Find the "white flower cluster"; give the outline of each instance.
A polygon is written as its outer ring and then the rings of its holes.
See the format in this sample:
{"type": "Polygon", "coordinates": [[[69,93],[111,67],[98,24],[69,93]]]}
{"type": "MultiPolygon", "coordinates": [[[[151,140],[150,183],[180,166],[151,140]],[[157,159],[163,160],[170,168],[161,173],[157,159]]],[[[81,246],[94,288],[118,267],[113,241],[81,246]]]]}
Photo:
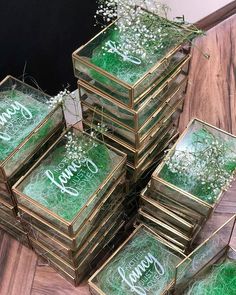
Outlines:
{"type": "Polygon", "coordinates": [[[70,93],[66,88],[64,91],[60,91],[56,96],[50,98],[49,102],[48,100],[47,102],[49,106],[47,107],[51,108],[55,108],[57,105],[62,104],[63,104],[67,96],[71,94],[70,93]]]}
{"type": "Polygon", "coordinates": [[[213,197],[209,195],[207,199],[210,201],[214,201],[221,191],[227,189],[234,178],[233,174],[226,170],[227,163],[236,163],[236,157],[235,153],[231,151],[228,145],[222,140],[215,138],[212,133],[211,136],[205,139],[198,139],[193,145],[194,152],[193,150],[192,152],[176,150],[170,159],[168,159],[166,163],[169,170],[177,175],[186,177],[194,183],[199,182],[201,186],[203,186],[208,193],[212,192],[215,196],[213,197]]]}
{"type": "MultiPolygon", "coordinates": [[[[163,40],[167,35],[163,30],[163,25],[157,15],[165,16],[167,10],[166,6],[157,2],[158,1],[146,0],[140,1],[139,6],[136,5],[138,1],[132,0],[99,0],[99,7],[96,14],[103,18],[103,22],[109,22],[119,16],[116,29],[119,31],[120,37],[119,43],[116,48],[125,56],[134,55],[143,59],[147,56],[147,52],[152,46],[151,50],[157,50],[164,47],[163,40]],[[152,13],[148,13],[140,7],[152,12],[152,13]]],[[[108,46],[107,50],[109,50],[108,46]]]]}
{"type": "Polygon", "coordinates": [[[75,160],[80,163],[81,161],[82,163],[84,159],[86,159],[88,152],[93,148],[97,146],[97,143],[91,138],[83,136],[79,136],[77,137],[74,133],[70,132],[69,132],[64,136],[67,138],[67,142],[66,147],[67,157],[72,160],[75,160]]]}

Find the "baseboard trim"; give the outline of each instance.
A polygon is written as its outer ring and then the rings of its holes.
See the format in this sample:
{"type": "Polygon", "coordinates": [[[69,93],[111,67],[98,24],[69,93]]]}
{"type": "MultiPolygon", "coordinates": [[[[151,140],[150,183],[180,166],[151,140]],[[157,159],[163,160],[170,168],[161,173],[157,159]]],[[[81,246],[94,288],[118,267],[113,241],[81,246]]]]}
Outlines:
{"type": "Polygon", "coordinates": [[[206,31],[215,26],[226,19],[235,14],[236,14],[236,1],[234,1],[230,3],[216,11],[202,19],[195,23],[195,24],[198,28],[206,31]]]}

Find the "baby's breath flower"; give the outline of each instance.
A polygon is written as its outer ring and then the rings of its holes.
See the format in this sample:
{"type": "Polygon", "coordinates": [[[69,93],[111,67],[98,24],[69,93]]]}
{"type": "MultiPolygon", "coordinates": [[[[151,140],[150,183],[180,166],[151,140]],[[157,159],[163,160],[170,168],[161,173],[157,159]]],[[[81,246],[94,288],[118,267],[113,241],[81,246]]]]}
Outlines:
{"type": "Polygon", "coordinates": [[[65,99],[69,94],[70,96],[70,92],[66,89],[64,90],[59,92],[56,96],[52,97],[47,101],[49,109],[50,108],[55,108],[57,105],[62,104],[64,103],[65,99]]]}

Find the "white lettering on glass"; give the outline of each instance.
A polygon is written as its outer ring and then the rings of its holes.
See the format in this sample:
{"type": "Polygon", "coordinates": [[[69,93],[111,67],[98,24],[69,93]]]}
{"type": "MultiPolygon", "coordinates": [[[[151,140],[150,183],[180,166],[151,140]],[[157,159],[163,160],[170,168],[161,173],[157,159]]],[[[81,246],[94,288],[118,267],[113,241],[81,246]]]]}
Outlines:
{"type": "Polygon", "coordinates": [[[122,279],[130,288],[131,292],[135,292],[139,295],[145,295],[147,294],[144,288],[141,287],[136,285],[136,284],[140,279],[145,272],[149,269],[151,265],[154,265],[155,270],[158,274],[159,276],[163,276],[165,273],[164,267],[161,264],[151,253],[148,253],[145,257],[145,259],[140,262],[134,269],[127,277],[125,271],[122,267],[118,267],[118,272],[122,279]]]}
{"type": "Polygon", "coordinates": [[[46,170],[45,174],[51,181],[54,185],[55,185],[60,189],[62,193],[66,193],[72,196],[78,196],[79,194],[78,190],[74,188],[66,186],[68,182],[81,167],[83,163],[84,164],[85,164],[91,173],[95,174],[98,173],[98,167],[91,159],[85,158],[80,162],[82,163],[77,163],[74,161],[70,162],[72,163],[66,167],[63,172],[59,175],[58,179],[54,179],[56,178],[51,170],[46,170]]]}
{"type": "Polygon", "coordinates": [[[141,60],[133,56],[129,56],[125,54],[119,49],[117,47],[116,43],[113,41],[110,40],[106,42],[106,47],[107,45],[110,49],[109,48],[108,52],[113,53],[115,53],[119,55],[124,58],[122,59],[125,61],[131,61],[129,62],[133,63],[137,65],[140,65],[141,64],[141,60]]]}
{"type": "MultiPolygon", "coordinates": [[[[7,108],[4,112],[0,114],[0,126],[4,126],[3,127],[7,124],[9,124],[12,122],[9,122],[17,112],[20,112],[23,117],[27,120],[29,120],[32,118],[32,114],[25,106],[18,102],[15,102],[11,104],[9,108],[7,108]]],[[[0,139],[7,141],[11,140],[12,136],[5,132],[0,132],[0,139]]]]}

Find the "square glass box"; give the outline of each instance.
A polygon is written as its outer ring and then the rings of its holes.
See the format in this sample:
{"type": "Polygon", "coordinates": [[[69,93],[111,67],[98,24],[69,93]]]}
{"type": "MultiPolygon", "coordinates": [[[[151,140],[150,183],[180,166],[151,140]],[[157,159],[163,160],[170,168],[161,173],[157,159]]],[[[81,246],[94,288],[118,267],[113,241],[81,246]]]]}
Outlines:
{"type": "Polygon", "coordinates": [[[1,146],[5,149],[1,152],[0,165],[0,181],[6,181],[16,173],[31,156],[54,131],[64,119],[63,111],[61,105],[51,110],[48,107],[47,101],[50,99],[50,96],[16,79],[11,76],[7,76],[0,84],[0,118],[1,122],[0,135],[1,146]]]}
{"type": "Polygon", "coordinates": [[[165,208],[182,218],[187,219],[190,223],[194,224],[198,224],[200,226],[206,221],[206,217],[195,211],[181,204],[177,201],[173,200],[173,198],[169,197],[168,197],[157,191],[153,190],[152,189],[150,181],[147,186],[147,190],[146,190],[145,194],[148,198],[153,200],[159,203],[165,208]]]}
{"type": "Polygon", "coordinates": [[[126,155],[117,150],[112,147],[106,145],[102,142],[91,137],[87,134],[75,128],[73,128],[64,132],[61,136],[36,163],[13,187],[13,191],[19,204],[31,210],[68,235],[72,237],[80,230],[81,226],[91,213],[105,197],[107,191],[125,170],[126,159],[126,155]],[[67,138],[68,132],[73,132],[80,142],[87,144],[92,141],[94,144],[86,157],[88,165],[78,165],[67,157],[66,150],[67,138]],[[54,203],[53,208],[49,209],[50,202],[59,199],[59,202],[54,203]],[[65,206],[61,207],[61,200],[64,196],[65,206]],[[45,171],[50,171],[50,179],[45,175],[45,171]],[[43,185],[37,186],[36,178],[43,185]],[[68,202],[66,196],[75,202],[68,202]],[[78,207],[73,207],[76,201],[78,207]],[[54,193],[57,195],[51,200],[54,193]],[[58,187],[54,185],[57,180],[58,187]],[[59,188],[59,180],[62,182],[59,188]],[[32,194],[32,184],[34,189],[32,194]],[[68,184],[71,189],[67,189],[68,184]],[[65,216],[69,212],[70,216],[65,216]]]}
{"type": "Polygon", "coordinates": [[[105,208],[104,207],[102,217],[100,213],[95,212],[94,216],[85,224],[80,233],[80,239],[76,237],[76,241],[81,241],[77,243],[77,248],[74,250],[70,248],[59,240],[58,241],[57,235],[53,235],[53,233],[44,231],[40,229],[32,223],[25,223],[25,227],[29,233],[29,235],[36,240],[40,240],[40,242],[50,250],[55,253],[66,261],[73,266],[77,266],[80,258],[81,251],[86,247],[90,247],[93,239],[95,240],[104,233],[101,233],[106,230],[112,223],[115,223],[119,216],[123,217],[124,212],[123,207],[124,196],[116,195],[117,199],[111,204],[105,208]]]}
{"type": "Polygon", "coordinates": [[[135,229],[134,231],[129,237],[88,281],[92,294],[115,295],[119,290],[120,294],[133,294],[137,290],[142,291],[146,290],[150,294],[164,294],[173,287],[175,276],[175,267],[185,258],[184,254],[176,250],[176,248],[171,248],[170,244],[166,242],[161,238],[154,234],[153,231],[142,225],[135,229]],[[168,261],[166,258],[168,255],[168,261]]]}
{"type": "Polygon", "coordinates": [[[235,225],[235,220],[236,214],[227,221],[207,239],[201,244],[178,265],[176,269],[176,281],[174,293],[176,295],[180,295],[185,294],[184,291],[194,282],[198,279],[205,278],[210,271],[212,266],[215,264],[219,264],[223,262],[227,259],[231,259],[236,260],[236,253],[234,249],[230,247],[231,240],[233,232],[235,225]]]}
{"type": "MultiPolygon", "coordinates": [[[[115,30],[116,26],[120,20],[117,20],[102,31],[86,44],[82,46],[72,54],[74,73],[79,80],[83,80],[106,93],[111,98],[131,108],[153,89],[153,84],[156,86],[169,74],[187,58],[190,49],[190,45],[188,40],[194,37],[192,33],[185,27],[181,26],[178,24],[174,25],[178,30],[182,31],[182,36],[177,42],[173,42],[171,46],[166,49],[161,58],[156,58],[155,62],[150,63],[145,71],[142,62],[132,70],[132,74],[136,74],[138,68],[140,70],[144,73],[129,83],[124,80],[125,73],[132,63],[128,62],[122,62],[120,56],[115,53],[111,53],[121,64],[125,64],[125,71],[120,78],[96,65],[95,58],[100,55],[99,51],[103,51],[104,44],[107,42],[111,42],[110,38],[113,38],[114,32],[119,32],[115,30]]],[[[148,16],[153,16],[153,14],[146,11],[142,12],[148,16]]],[[[148,55],[145,59],[150,61],[148,55]]],[[[166,23],[171,23],[166,19],[166,23]]],[[[116,44],[115,39],[114,42],[116,44]]]]}
{"type": "Polygon", "coordinates": [[[139,223],[143,224],[150,228],[157,234],[169,242],[178,247],[184,252],[188,251],[192,243],[193,242],[191,238],[190,238],[184,234],[177,228],[176,227],[167,225],[166,223],[161,221],[160,219],[156,218],[145,212],[141,209],[139,209],[139,213],[138,218],[139,223]]]}
{"type": "Polygon", "coordinates": [[[161,86],[159,85],[155,88],[141,101],[135,106],[134,110],[128,108],[117,102],[112,101],[107,95],[97,90],[90,85],[79,80],[78,85],[80,95],[80,99],[87,105],[105,114],[122,125],[136,132],[141,129],[145,126],[146,122],[149,122],[151,117],[155,122],[155,118],[158,114],[168,102],[169,97],[183,84],[181,83],[186,82],[186,77],[188,68],[189,60],[188,60],[169,76],[161,86]]]}
{"type": "Polygon", "coordinates": [[[82,281],[87,273],[91,271],[90,264],[99,253],[111,240],[120,228],[124,224],[122,220],[118,220],[118,222],[111,224],[110,228],[100,237],[97,242],[89,251],[85,253],[84,257],[80,257],[80,262],[78,267],[73,267],[67,263],[57,255],[53,252],[48,249],[47,247],[43,246],[41,242],[37,241],[30,237],[30,240],[32,244],[33,248],[37,254],[43,257],[48,261],[49,265],[55,266],[59,266],[60,269],[66,274],[73,278],[76,285],[82,281]]]}
{"type": "Polygon", "coordinates": [[[124,199],[124,194],[120,192],[113,192],[116,188],[115,184],[111,192],[108,196],[108,198],[112,192],[115,199],[110,205],[105,204],[103,207],[106,210],[102,210],[100,207],[94,210],[91,215],[83,224],[83,225],[77,234],[72,237],[67,235],[56,227],[50,224],[42,218],[30,211],[26,208],[19,205],[18,207],[20,215],[22,222],[26,222],[29,225],[33,225],[40,229],[47,234],[52,237],[56,239],[61,243],[65,245],[65,247],[69,248],[73,251],[77,251],[79,247],[81,247],[86,240],[87,237],[96,229],[99,224],[103,222],[103,218],[104,219],[111,209],[109,209],[122,203],[124,199]]]}
{"type": "Polygon", "coordinates": [[[149,214],[155,218],[157,218],[168,225],[171,226],[173,225],[174,227],[179,228],[180,231],[187,236],[193,239],[199,231],[201,227],[200,228],[198,224],[189,222],[187,219],[181,217],[164,207],[158,202],[145,196],[145,192],[146,194],[146,188],[141,194],[140,202],[140,206],[144,212],[148,213],[149,214]]]}
{"type": "Polygon", "coordinates": [[[123,125],[113,118],[110,117],[94,108],[82,101],[81,103],[82,107],[83,117],[86,122],[90,122],[92,124],[97,124],[102,121],[106,126],[108,131],[104,133],[110,133],[118,139],[126,143],[133,148],[138,149],[145,145],[146,141],[153,132],[158,128],[160,129],[165,122],[179,109],[183,110],[182,109],[184,101],[184,93],[186,86],[187,81],[184,81],[178,89],[167,98],[164,106],[156,111],[143,126],[139,131],[135,132],[129,128],[123,125]]]}
{"type": "MultiPolygon", "coordinates": [[[[225,187],[214,197],[215,199],[212,203],[208,202],[193,194],[189,191],[180,187],[169,181],[165,180],[165,172],[166,162],[177,152],[184,152],[184,158],[186,158],[186,153],[189,152],[193,153],[193,140],[198,136],[197,138],[198,147],[202,148],[202,138],[206,136],[215,142],[221,142],[221,144],[227,144],[227,153],[221,154],[226,157],[227,165],[223,167],[231,168],[236,166],[236,137],[224,131],[197,119],[193,119],[175,144],[168,153],[162,163],[156,169],[152,176],[150,185],[151,189],[155,190],[162,193],[162,195],[174,200],[200,214],[207,218],[209,217],[213,210],[219,203],[224,192],[225,187]],[[199,137],[201,141],[198,141],[199,137]]],[[[190,168],[194,171],[196,164],[192,164],[190,168]]],[[[200,185],[201,189],[204,185],[200,185]]],[[[175,180],[172,177],[172,182],[175,180]]],[[[209,144],[210,149],[211,144],[209,144]]],[[[234,172],[232,172],[233,177],[234,172]]]]}

